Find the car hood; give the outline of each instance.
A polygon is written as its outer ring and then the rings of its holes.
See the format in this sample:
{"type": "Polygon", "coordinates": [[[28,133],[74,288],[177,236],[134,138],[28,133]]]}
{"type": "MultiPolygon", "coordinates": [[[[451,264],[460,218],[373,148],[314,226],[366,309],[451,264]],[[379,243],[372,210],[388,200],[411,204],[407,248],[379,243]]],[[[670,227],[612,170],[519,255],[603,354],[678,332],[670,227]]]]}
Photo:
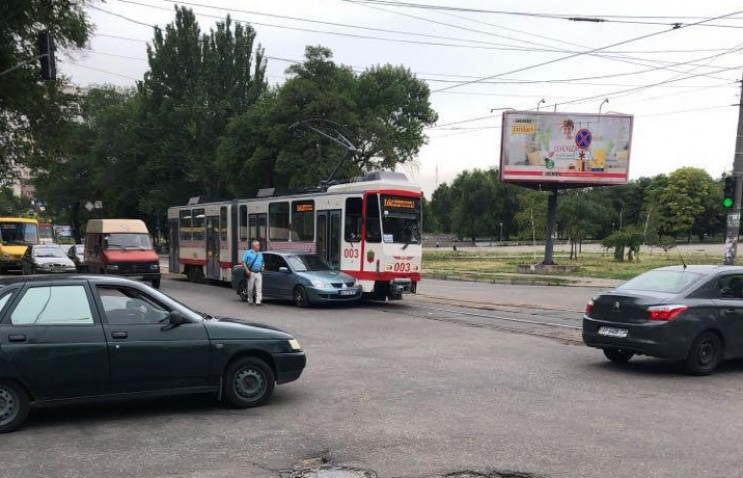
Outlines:
{"type": "Polygon", "coordinates": [[[297,272],[297,274],[308,279],[318,279],[327,282],[353,282],[354,278],[348,274],[335,270],[330,271],[307,271],[297,272]]]}
{"type": "Polygon", "coordinates": [[[59,264],[74,267],[73,261],[66,256],[64,257],[36,257],[33,259],[35,263],[39,265],[46,264],[59,264]]]}
{"type": "Polygon", "coordinates": [[[204,322],[209,335],[212,340],[289,340],[293,338],[291,335],[275,327],[269,325],[247,321],[247,320],[224,317],[218,317],[213,320],[208,320],[204,322]]]}

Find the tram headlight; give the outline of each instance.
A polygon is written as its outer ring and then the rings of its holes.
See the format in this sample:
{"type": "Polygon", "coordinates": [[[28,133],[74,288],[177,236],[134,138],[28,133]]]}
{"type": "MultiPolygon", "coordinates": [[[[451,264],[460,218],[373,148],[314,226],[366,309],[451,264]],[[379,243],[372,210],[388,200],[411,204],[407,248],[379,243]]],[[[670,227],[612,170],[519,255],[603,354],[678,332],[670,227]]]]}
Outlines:
{"type": "Polygon", "coordinates": [[[310,281],[313,286],[317,288],[331,288],[331,286],[328,282],[318,279],[311,279],[310,281]]]}

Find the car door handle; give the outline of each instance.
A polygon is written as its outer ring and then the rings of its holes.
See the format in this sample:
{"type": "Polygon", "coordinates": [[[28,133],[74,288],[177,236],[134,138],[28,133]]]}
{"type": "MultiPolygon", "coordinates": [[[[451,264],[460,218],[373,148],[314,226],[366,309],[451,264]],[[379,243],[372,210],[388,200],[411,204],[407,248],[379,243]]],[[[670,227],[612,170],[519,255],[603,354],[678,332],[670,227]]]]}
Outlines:
{"type": "Polygon", "coordinates": [[[722,311],[723,314],[728,315],[733,315],[738,313],[738,309],[726,309],[722,311]]]}
{"type": "Polygon", "coordinates": [[[26,342],[27,340],[27,336],[23,334],[17,334],[13,335],[9,335],[8,338],[9,342],[26,342]]]}
{"type": "Polygon", "coordinates": [[[112,338],[117,339],[124,339],[128,338],[128,333],[126,332],[118,331],[116,332],[112,332],[111,334],[112,338]]]}

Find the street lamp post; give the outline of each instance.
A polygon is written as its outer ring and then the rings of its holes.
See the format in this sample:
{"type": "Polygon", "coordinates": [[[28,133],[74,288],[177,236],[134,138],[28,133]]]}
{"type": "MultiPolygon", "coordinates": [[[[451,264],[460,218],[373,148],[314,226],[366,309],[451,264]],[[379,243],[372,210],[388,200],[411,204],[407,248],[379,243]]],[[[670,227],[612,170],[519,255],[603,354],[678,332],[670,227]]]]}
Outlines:
{"type": "Polygon", "coordinates": [[[503,239],[503,223],[501,222],[499,223],[500,231],[499,237],[499,241],[502,245],[503,239]]]}

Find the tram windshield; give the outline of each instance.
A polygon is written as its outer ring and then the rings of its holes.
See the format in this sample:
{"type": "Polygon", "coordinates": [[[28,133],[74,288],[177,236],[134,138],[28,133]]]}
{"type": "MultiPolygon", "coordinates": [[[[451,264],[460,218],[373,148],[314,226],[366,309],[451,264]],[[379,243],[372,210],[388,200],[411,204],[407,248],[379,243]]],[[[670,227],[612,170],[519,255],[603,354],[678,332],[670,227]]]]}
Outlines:
{"type": "Polygon", "coordinates": [[[421,244],[421,218],[420,199],[414,197],[383,195],[381,198],[383,242],[388,243],[421,244]]]}

